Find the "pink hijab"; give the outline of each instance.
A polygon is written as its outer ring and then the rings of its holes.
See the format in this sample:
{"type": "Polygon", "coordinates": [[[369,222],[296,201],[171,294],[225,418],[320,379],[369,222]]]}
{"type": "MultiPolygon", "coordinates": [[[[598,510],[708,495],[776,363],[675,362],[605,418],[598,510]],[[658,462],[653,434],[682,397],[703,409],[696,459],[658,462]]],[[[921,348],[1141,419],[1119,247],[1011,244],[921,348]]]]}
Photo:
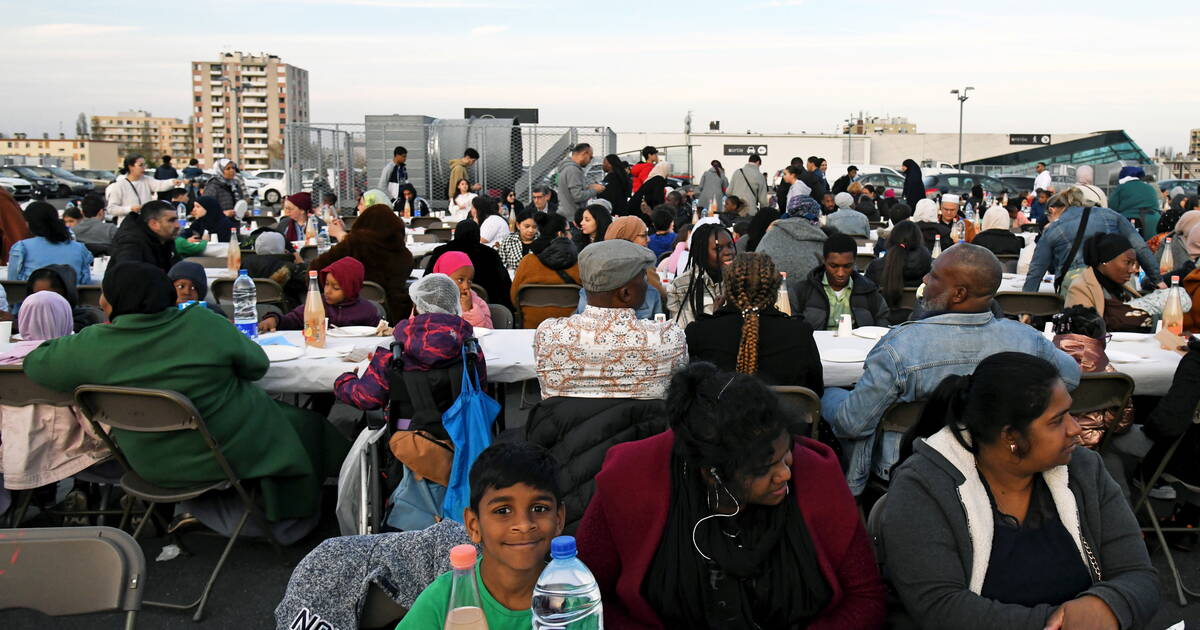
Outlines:
{"type": "Polygon", "coordinates": [[[18,325],[22,341],[12,344],[0,354],[0,364],[20,364],[25,356],[39,346],[44,341],[68,335],[73,332],[73,318],[71,306],[61,295],[52,291],[39,291],[28,296],[22,301],[18,317],[18,325]]]}
{"type": "Polygon", "coordinates": [[[467,254],[459,251],[449,251],[442,254],[436,262],[432,270],[433,273],[440,273],[448,275],[461,268],[468,266],[473,267],[473,263],[467,254]]]}

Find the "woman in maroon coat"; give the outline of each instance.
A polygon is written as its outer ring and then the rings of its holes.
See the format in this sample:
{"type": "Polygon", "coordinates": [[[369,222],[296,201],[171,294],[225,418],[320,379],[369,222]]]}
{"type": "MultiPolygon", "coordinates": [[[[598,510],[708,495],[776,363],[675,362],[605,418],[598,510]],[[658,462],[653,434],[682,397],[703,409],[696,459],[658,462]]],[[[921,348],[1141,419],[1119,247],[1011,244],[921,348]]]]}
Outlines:
{"type": "Polygon", "coordinates": [[[752,376],[720,372],[710,363],[694,363],[674,376],[666,400],[672,430],[648,439],[612,447],[598,476],[594,495],[576,535],[581,558],[595,574],[603,596],[606,628],[823,628],[867,629],[883,627],[885,613],[884,591],[866,533],[834,453],[822,443],[789,435],[788,421],[772,391],[752,376]]]}

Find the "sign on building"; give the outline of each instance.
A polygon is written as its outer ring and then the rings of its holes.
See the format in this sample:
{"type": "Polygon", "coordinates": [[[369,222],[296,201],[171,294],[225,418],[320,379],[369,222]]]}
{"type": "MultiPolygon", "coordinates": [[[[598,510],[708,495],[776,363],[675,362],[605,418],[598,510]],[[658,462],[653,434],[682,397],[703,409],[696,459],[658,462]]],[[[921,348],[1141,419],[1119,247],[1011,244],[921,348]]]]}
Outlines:
{"type": "Polygon", "coordinates": [[[1047,134],[1009,134],[1009,145],[1047,145],[1051,144],[1051,135],[1047,134]]]}
{"type": "Polygon", "coordinates": [[[724,155],[734,156],[739,155],[747,156],[752,155],[766,156],[769,148],[765,145],[743,144],[725,144],[723,151],[724,155]]]}

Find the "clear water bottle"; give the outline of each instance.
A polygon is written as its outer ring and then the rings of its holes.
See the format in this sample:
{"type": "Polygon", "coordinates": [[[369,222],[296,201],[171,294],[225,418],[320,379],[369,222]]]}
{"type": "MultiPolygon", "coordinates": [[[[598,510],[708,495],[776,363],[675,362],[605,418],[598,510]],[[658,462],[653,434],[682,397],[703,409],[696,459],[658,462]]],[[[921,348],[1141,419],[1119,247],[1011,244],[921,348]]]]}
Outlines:
{"type": "Polygon", "coordinates": [[[318,254],[325,254],[331,247],[331,239],[329,235],[327,227],[321,227],[320,231],[317,236],[316,243],[318,254]]]}
{"type": "Polygon", "coordinates": [[[234,313],[234,323],[241,332],[251,339],[257,339],[257,324],[258,320],[256,306],[256,288],[254,282],[249,276],[247,270],[242,269],[239,273],[233,287],[234,313]]]}
{"type": "Polygon", "coordinates": [[[186,204],[181,202],[177,204],[177,215],[179,228],[181,232],[187,228],[188,221],[187,220],[188,214],[186,204]]]}
{"type": "Polygon", "coordinates": [[[532,602],[532,626],[534,630],[559,630],[594,629],[603,630],[603,617],[600,591],[593,575],[576,556],[576,540],[570,536],[561,536],[553,539],[551,546],[551,561],[542,572],[534,588],[532,602]]]}

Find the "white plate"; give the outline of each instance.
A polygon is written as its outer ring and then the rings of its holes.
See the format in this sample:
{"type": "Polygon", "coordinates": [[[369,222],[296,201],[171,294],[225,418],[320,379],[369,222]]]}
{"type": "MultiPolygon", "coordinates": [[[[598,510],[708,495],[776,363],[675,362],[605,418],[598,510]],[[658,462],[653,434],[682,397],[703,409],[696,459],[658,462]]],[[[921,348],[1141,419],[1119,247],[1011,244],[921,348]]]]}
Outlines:
{"type": "Polygon", "coordinates": [[[1144,340],[1153,336],[1147,333],[1117,332],[1112,334],[1111,339],[1113,341],[1120,341],[1124,342],[1131,341],[1135,342],[1144,340]]]}
{"type": "Polygon", "coordinates": [[[869,351],[863,349],[845,348],[834,348],[827,350],[823,350],[820,352],[822,361],[838,363],[860,363],[864,361],[869,351]]]}
{"type": "Polygon", "coordinates": [[[1113,350],[1107,350],[1106,354],[1111,362],[1116,363],[1134,363],[1143,361],[1147,359],[1132,353],[1113,350]]]}
{"type": "Polygon", "coordinates": [[[327,332],[327,336],[332,337],[366,337],[375,336],[377,328],[370,326],[345,326],[335,328],[331,327],[327,332]]]}
{"type": "Polygon", "coordinates": [[[261,346],[271,362],[279,362],[297,359],[304,355],[304,349],[295,346],[273,345],[261,346]]]}
{"type": "Polygon", "coordinates": [[[890,328],[878,326],[864,326],[853,330],[853,335],[859,337],[870,339],[878,339],[890,332],[890,328]]]}
{"type": "Polygon", "coordinates": [[[493,329],[476,326],[473,326],[473,330],[475,338],[480,338],[492,333],[493,329]]]}

